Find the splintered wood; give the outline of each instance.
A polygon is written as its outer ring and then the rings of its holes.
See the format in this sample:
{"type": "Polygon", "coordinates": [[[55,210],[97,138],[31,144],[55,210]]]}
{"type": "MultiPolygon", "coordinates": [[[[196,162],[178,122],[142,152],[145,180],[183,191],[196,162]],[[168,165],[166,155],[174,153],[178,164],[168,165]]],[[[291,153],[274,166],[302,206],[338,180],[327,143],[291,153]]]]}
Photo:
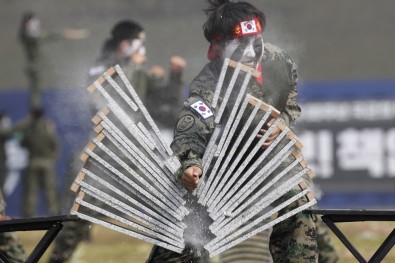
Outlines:
{"type": "Polygon", "coordinates": [[[211,104],[212,110],[216,113],[213,118],[215,127],[203,157],[203,176],[198,189],[191,195],[179,184],[174,175],[181,165],[155,123],[145,106],[119,66],[112,67],[88,88],[94,104],[98,106],[96,115],[92,118],[93,126],[93,135],[81,155],[81,160],[86,163],[74,180],[70,190],[76,192],[75,201],[70,212],[83,219],[179,253],[184,250],[187,238],[184,234],[188,226],[185,219],[193,207],[187,207],[186,197],[193,198],[206,209],[211,219],[210,223],[207,227],[213,237],[203,245],[212,257],[230,248],[315,204],[315,200],[305,178],[312,177],[312,173],[301,153],[302,143],[280,117],[280,112],[271,106],[248,94],[247,89],[251,76],[259,76],[260,73],[239,63],[225,59],[211,104]],[[294,202],[304,199],[303,205],[277,216],[281,210],[294,202]],[[278,137],[267,147],[262,146],[272,132],[279,132],[278,137]],[[300,190],[290,195],[295,188],[300,190]]]}
{"type": "Polygon", "coordinates": [[[81,159],[87,163],[77,176],[71,189],[78,192],[72,212],[81,218],[174,251],[181,252],[184,247],[183,233],[186,226],[181,220],[189,213],[185,206],[184,196],[186,192],[176,181],[173,175],[180,166],[178,159],[174,156],[155,123],[135,91],[126,78],[120,67],[117,66],[108,70],[88,88],[95,105],[99,107],[96,115],[92,118],[94,134],[81,155],[81,159]]]}

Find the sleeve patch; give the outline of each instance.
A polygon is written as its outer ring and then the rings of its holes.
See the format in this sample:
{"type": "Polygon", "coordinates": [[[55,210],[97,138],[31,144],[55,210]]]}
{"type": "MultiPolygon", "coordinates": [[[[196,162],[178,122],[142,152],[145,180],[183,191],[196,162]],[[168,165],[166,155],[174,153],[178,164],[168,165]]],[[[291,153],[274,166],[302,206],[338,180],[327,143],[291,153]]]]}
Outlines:
{"type": "Polygon", "coordinates": [[[187,130],[191,128],[193,125],[195,121],[195,118],[191,115],[185,115],[179,120],[176,127],[178,131],[182,132],[187,130]]]}
{"type": "Polygon", "coordinates": [[[209,117],[213,116],[213,112],[211,110],[203,101],[199,100],[194,103],[190,105],[190,109],[191,108],[196,111],[199,115],[205,119],[209,118],[209,117]]]}

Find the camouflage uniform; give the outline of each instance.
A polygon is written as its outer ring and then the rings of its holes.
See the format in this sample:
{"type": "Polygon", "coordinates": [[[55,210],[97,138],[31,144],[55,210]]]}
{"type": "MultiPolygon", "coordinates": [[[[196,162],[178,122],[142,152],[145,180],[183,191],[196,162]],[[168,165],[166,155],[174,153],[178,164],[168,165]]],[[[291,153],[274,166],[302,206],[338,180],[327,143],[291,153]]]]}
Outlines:
{"type": "Polygon", "coordinates": [[[40,35],[31,34],[27,29],[21,37],[21,43],[24,49],[27,62],[25,72],[28,79],[28,84],[31,92],[30,97],[30,107],[41,107],[42,82],[40,71],[42,67],[42,53],[40,47],[41,43],[40,35]]]}
{"type": "MultiPolygon", "coordinates": [[[[214,128],[214,116],[204,119],[188,106],[199,100],[203,100],[207,105],[211,105],[215,87],[218,79],[222,64],[222,60],[216,60],[207,64],[191,84],[189,97],[185,102],[177,123],[175,131],[175,137],[171,145],[174,152],[182,162],[183,166],[178,175],[187,168],[191,166],[197,166],[202,167],[201,160],[206,147],[214,128]]],[[[297,80],[296,65],[288,55],[275,46],[265,43],[265,58],[262,64],[263,82],[261,86],[254,78],[250,82],[246,92],[273,106],[282,112],[280,117],[290,126],[300,115],[301,111],[296,102],[296,88],[297,80]]],[[[274,262],[317,262],[318,252],[316,238],[316,226],[311,215],[298,214],[274,226],[270,242],[270,249],[274,262]]],[[[182,255],[163,249],[154,248],[147,262],[200,262],[193,253],[189,253],[190,258],[187,257],[189,251],[184,251],[182,255]]],[[[304,199],[293,203],[279,212],[279,216],[288,210],[297,207],[308,200],[304,199]]],[[[301,190],[298,185],[280,199],[288,198],[300,192],[301,190]]],[[[306,181],[311,180],[306,176],[306,181]]]]}
{"type": "MultiPolygon", "coordinates": [[[[180,93],[183,83],[181,73],[175,73],[171,72],[167,81],[162,77],[157,77],[146,70],[145,65],[137,64],[128,59],[119,61],[112,57],[101,61],[89,70],[89,77],[88,84],[92,83],[109,68],[115,65],[120,65],[131,84],[156,122],[161,120],[163,116],[160,112],[162,101],[174,99],[173,104],[180,100],[181,96],[180,93]]],[[[93,116],[105,103],[103,102],[98,102],[98,98],[94,98],[94,100],[90,101],[93,116]]],[[[171,117],[167,116],[165,122],[167,123],[171,117]]]]}
{"type": "Polygon", "coordinates": [[[57,36],[53,35],[45,35],[41,33],[31,32],[27,29],[22,31],[20,38],[21,43],[23,48],[25,52],[26,61],[26,65],[25,72],[28,79],[28,84],[31,92],[30,97],[30,104],[29,104],[31,108],[38,108],[42,107],[41,97],[42,93],[42,82],[41,73],[43,65],[43,55],[41,49],[42,42],[58,38],[57,36]]]}
{"type": "MultiPolygon", "coordinates": [[[[16,233],[8,232],[0,232],[0,253],[11,263],[20,263],[25,262],[25,261],[27,257],[25,253],[25,251],[20,241],[15,234],[16,233]]],[[[0,216],[4,216],[5,214],[5,204],[2,193],[0,190],[0,216]]],[[[2,262],[1,259],[0,257],[0,261],[2,262]]]]}
{"type": "MultiPolygon", "coordinates": [[[[179,90],[182,85],[181,74],[177,74],[171,73],[168,83],[164,78],[159,78],[152,75],[141,65],[135,64],[129,60],[117,61],[111,58],[100,62],[89,70],[89,85],[94,81],[109,68],[117,64],[121,66],[127,77],[151,114],[149,105],[153,106],[155,102],[158,103],[155,97],[153,98],[152,93],[164,93],[170,90],[179,90]]],[[[80,220],[77,222],[65,222],[64,227],[55,240],[55,246],[51,254],[49,262],[52,263],[59,263],[68,261],[80,242],[89,238],[91,222],[80,220]]],[[[99,98],[95,98],[90,101],[91,105],[91,110],[92,116],[98,110],[105,105],[103,100],[102,103],[99,98]]],[[[75,177],[78,171],[74,171],[70,173],[70,176],[75,177]]],[[[76,195],[69,190],[68,193],[73,196],[76,195]]],[[[76,163],[75,163],[69,167],[75,167],[76,163]]],[[[85,199],[89,200],[89,196],[85,196],[85,199]]],[[[153,114],[153,118],[157,117],[153,114]]]]}
{"type": "Polygon", "coordinates": [[[55,166],[58,154],[58,139],[55,128],[53,123],[42,117],[35,120],[30,120],[26,122],[26,126],[22,128],[23,136],[21,143],[21,145],[27,149],[29,153],[29,160],[23,182],[24,189],[23,196],[23,215],[28,218],[34,216],[37,205],[38,194],[40,189],[44,190],[46,198],[48,210],[48,214],[53,215],[59,214],[56,178],[55,171],[55,166]]]}
{"type": "MultiPolygon", "coordinates": [[[[7,136],[1,136],[1,133],[0,135],[0,190],[3,189],[4,184],[7,171],[6,166],[6,158],[5,143],[7,139],[7,136]]],[[[6,131],[9,127],[11,125],[11,121],[8,116],[7,117],[4,113],[0,113],[0,133],[6,131]]]]}
{"type": "Polygon", "coordinates": [[[335,249],[331,238],[329,234],[329,229],[327,225],[322,221],[321,217],[319,217],[317,223],[316,221],[317,229],[317,242],[319,250],[319,258],[318,262],[321,263],[335,263],[339,261],[339,257],[335,249]]]}
{"type": "MultiPolygon", "coordinates": [[[[260,263],[271,263],[272,261],[268,245],[269,243],[269,239],[268,234],[270,231],[266,230],[259,233],[255,236],[231,248],[224,252],[219,255],[219,263],[227,263],[238,262],[239,259],[253,259],[260,263]]],[[[339,257],[335,249],[331,238],[329,234],[329,229],[325,223],[324,224],[320,217],[316,223],[317,231],[317,243],[319,251],[318,262],[321,263],[335,263],[339,261],[339,257]]]]}

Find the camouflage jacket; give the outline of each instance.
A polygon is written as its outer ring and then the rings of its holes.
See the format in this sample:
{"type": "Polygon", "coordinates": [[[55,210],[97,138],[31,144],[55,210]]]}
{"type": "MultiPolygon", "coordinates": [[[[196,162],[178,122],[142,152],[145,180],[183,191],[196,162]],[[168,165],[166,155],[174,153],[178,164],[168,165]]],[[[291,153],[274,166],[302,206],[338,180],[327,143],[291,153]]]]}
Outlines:
{"type": "Polygon", "coordinates": [[[164,80],[160,78],[156,78],[150,75],[142,65],[133,62],[129,60],[118,60],[111,56],[107,57],[109,58],[99,60],[97,64],[90,68],[88,74],[88,84],[90,84],[96,80],[100,76],[109,68],[113,66],[118,65],[122,68],[133,87],[136,91],[142,100],[144,101],[147,93],[148,86],[156,88],[157,87],[163,85],[164,80]]]}
{"type": "MultiPolygon", "coordinates": [[[[171,146],[175,154],[183,164],[182,170],[194,165],[201,167],[201,161],[207,145],[214,128],[214,118],[216,109],[211,109],[214,114],[213,116],[206,118],[190,107],[194,103],[199,100],[203,101],[207,105],[211,105],[216,85],[221,69],[222,61],[217,60],[208,63],[190,85],[190,91],[188,99],[184,102],[184,106],[179,115],[175,129],[175,135],[171,146]]],[[[292,126],[293,122],[300,116],[301,111],[296,101],[297,92],[296,88],[297,78],[296,65],[288,55],[276,46],[265,43],[265,57],[261,63],[263,78],[263,83],[259,84],[254,77],[252,78],[247,88],[248,93],[273,106],[281,112],[280,118],[284,119],[288,126],[292,126]]]]}
{"type": "Polygon", "coordinates": [[[53,161],[57,159],[59,150],[59,140],[54,123],[47,119],[44,118],[34,121],[29,120],[19,126],[22,128],[15,128],[17,129],[21,129],[23,136],[21,143],[22,147],[25,147],[29,152],[29,156],[30,160],[37,159],[47,159],[53,161]]]}
{"type": "MultiPolygon", "coordinates": [[[[163,77],[158,77],[148,71],[144,65],[137,64],[129,60],[117,60],[110,56],[109,58],[100,60],[97,64],[89,69],[88,79],[89,85],[93,82],[109,68],[118,64],[123,70],[142,101],[152,116],[155,120],[164,122],[164,117],[169,120],[175,120],[177,117],[178,111],[174,107],[166,107],[168,104],[175,105],[182,105],[182,91],[184,83],[182,79],[182,73],[176,73],[170,72],[167,80],[163,77]],[[171,112],[165,111],[169,108],[171,108],[171,112]]],[[[91,108],[96,110],[104,105],[99,105],[93,106],[91,100],[91,108]]],[[[94,103],[97,103],[96,98],[94,103]]]]}

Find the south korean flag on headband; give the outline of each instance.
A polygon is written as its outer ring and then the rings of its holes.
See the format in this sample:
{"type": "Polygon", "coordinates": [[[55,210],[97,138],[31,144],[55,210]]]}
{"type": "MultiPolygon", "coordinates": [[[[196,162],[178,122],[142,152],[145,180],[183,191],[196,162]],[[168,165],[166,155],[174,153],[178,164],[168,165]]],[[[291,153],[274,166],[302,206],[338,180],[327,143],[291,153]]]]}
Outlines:
{"type": "Polygon", "coordinates": [[[190,105],[190,109],[191,108],[196,111],[199,115],[205,119],[206,119],[211,116],[213,116],[213,112],[211,110],[203,101],[199,100],[194,103],[190,105]]]}
{"type": "Polygon", "coordinates": [[[243,35],[247,35],[251,34],[258,33],[258,30],[257,25],[255,19],[254,20],[246,21],[244,21],[240,22],[242,33],[243,35]]]}

